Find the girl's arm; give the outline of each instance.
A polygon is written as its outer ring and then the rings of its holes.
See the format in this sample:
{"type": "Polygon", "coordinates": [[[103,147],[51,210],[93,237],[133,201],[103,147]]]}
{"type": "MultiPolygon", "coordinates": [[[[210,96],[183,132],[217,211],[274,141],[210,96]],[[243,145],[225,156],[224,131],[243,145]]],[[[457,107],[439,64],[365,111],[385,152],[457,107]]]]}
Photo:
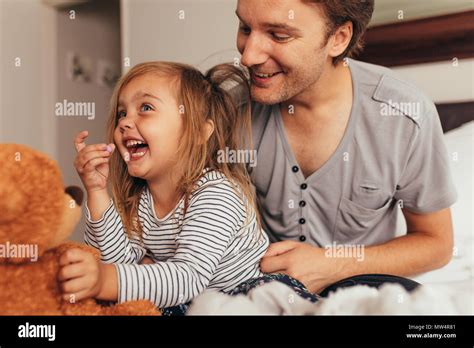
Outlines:
{"type": "Polygon", "coordinates": [[[90,214],[91,220],[95,221],[100,219],[103,214],[108,207],[111,199],[106,188],[101,190],[98,190],[90,192],[87,192],[87,206],[89,210],[90,214]]]}
{"type": "Polygon", "coordinates": [[[57,275],[61,290],[63,294],[63,299],[72,303],[87,298],[95,297],[96,298],[117,301],[117,273],[114,265],[98,262],[93,254],[86,250],[78,248],[73,248],[65,251],[59,258],[59,270],[57,275]]]}
{"type": "Polygon", "coordinates": [[[107,190],[107,182],[109,175],[109,159],[115,148],[115,144],[102,144],[86,145],[85,140],[88,136],[88,131],[82,131],[75,137],[75,146],[78,153],[74,162],[74,165],[83,183],[87,193],[87,202],[86,206],[87,214],[85,240],[86,244],[94,247],[100,251],[104,262],[119,262],[128,263],[140,261],[144,254],[143,248],[135,241],[130,241],[124,233],[120,217],[113,206],[107,190]]]}
{"type": "MultiPolygon", "coordinates": [[[[111,199],[108,193],[107,189],[100,190],[87,192],[86,210],[88,210],[88,215],[86,214],[87,221],[95,221],[100,219],[106,210],[109,206],[111,199]]],[[[100,248],[94,233],[87,230],[87,224],[86,227],[86,232],[84,235],[84,240],[86,244],[95,248],[100,251],[100,248]]]]}
{"type": "Polygon", "coordinates": [[[116,264],[118,293],[118,301],[122,302],[131,300],[144,299],[154,302],[157,307],[164,308],[188,302],[201,293],[207,287],[224,255],[229,252],[228,245],[245,220],[245,209],[237,203],[238,199],[230,188],[225,187],[213,190],[207,193],[203,191],[195,201],[191,198],[191,203],[185,218],[181,231],[176,240],[178,247],[174,256],[166,261],[143,265],[129,264],[116,264]]]}
{"type": "Polygon", "coordinates": [[[146,255],[146,249],[141,246],[139,240],[135,238],[130,239],[124,229],[121,218],[107,192],[100,192],[96,191],[97,193],[89,197],[86,206],[86,229],[84,237],[85,243],[95,248],[101,252],[101,260],[105,263],[137,263],[146,255]]]}
{"type": "Polygon", "coordinates": [[[117,272],[115,266],[112,264],[100,264],[101,274],[101,282],[100,291],[96,298],[96,299],[110,301],[117,301],[118,297],[118,285],[117,272]]]}

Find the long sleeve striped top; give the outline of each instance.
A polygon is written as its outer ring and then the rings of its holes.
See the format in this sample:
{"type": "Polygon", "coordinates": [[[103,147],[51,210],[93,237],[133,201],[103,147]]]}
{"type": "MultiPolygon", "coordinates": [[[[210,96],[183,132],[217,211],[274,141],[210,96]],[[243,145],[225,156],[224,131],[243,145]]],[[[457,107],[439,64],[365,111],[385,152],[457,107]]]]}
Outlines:
{"type": "Polygon", "coordinates": [[[254,210],[248,212],[229,181],[222,173],[215,171],[207,171],[200,179],[190,199],[187,213],[183,216],[184,199],[166,216],[160,219],[155,215],[152,195],[147,187],[143,192],[139,203],[138,216],[143,228],[142,242],[136,237],[129,238],[123,227],[121,219],[112,201],[98,221],[92,221],[86,204],[86,222],[85,243],[101,251],[102,262],[115,264],[118,277],[118,302],[143,299],[153,301],[159,309],[189,302],[207,288],[229,291],[245,280],[263,275],[259,267],[259,263],[269,244],[268,235],[259,227],[254,210]],[[146,256],[152,258],[153,264],[137,264],[146,256]]]}

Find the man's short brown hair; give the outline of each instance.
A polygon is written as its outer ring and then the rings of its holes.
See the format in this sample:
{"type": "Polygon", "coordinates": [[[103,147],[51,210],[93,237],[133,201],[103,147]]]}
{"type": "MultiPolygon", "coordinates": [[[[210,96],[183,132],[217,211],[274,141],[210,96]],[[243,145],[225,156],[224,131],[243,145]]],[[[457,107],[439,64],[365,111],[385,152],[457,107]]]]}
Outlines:
{"type": "Polygon", "coordinates": [[[323,9],[327,19],[326,42],[335,32],[341,25],[349,21],[353,23],[353,34],[350,42],[345,51],[340,55],[333,58],[333,64],[335,65],[346,57],[352,57],[361,51],[363,47],[362,37],[365,31],[367,26],[371,19],[374,7],[374,0],[302,0],[305,2],[319,4],[323,9]]]}

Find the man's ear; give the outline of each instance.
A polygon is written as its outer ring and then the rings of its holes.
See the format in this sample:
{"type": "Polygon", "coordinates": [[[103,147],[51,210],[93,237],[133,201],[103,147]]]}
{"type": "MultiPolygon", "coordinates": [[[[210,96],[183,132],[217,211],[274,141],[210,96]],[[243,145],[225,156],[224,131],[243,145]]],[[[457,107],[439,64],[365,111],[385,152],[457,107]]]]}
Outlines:
{"type": "Polygon", "coordinates": [[[349,44],[351,40],[353,33],[353,23],[349,21],[340,26],[333,35],[331,39],[331,44],[329,54],[332,57],[337,57],[345,51],[349,44]]]}
{"type": "Polygon", "coordinates": [[[203,143],[207,142],[214,131],[214,123],[212,120],[208,119],[206,122],[204,129],[204,138],[205,136],[203,143]]]}

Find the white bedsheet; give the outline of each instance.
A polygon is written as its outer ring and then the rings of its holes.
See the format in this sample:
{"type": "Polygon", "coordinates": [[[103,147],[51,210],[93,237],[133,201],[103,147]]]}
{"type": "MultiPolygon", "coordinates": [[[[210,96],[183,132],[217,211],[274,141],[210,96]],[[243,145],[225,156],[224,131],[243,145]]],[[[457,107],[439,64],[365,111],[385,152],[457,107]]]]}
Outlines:
{"type": "Polygon", "coordinates": [[[188,315],[328,315],[462,315],[471,314],[469,306],[469,299],[473,295],[466,292],[438,286],[424,285],[409,293],[404,288],[397,284],[385,284],[379,290],[362,285],[339,289],[326,298],[314,303],[302,298],[294,292],[292,288],[278,282],[271,282],[251,290],[248,295],[231,296],[212,290],[208,290],[196,298],[188,311],[188,315]]]}

